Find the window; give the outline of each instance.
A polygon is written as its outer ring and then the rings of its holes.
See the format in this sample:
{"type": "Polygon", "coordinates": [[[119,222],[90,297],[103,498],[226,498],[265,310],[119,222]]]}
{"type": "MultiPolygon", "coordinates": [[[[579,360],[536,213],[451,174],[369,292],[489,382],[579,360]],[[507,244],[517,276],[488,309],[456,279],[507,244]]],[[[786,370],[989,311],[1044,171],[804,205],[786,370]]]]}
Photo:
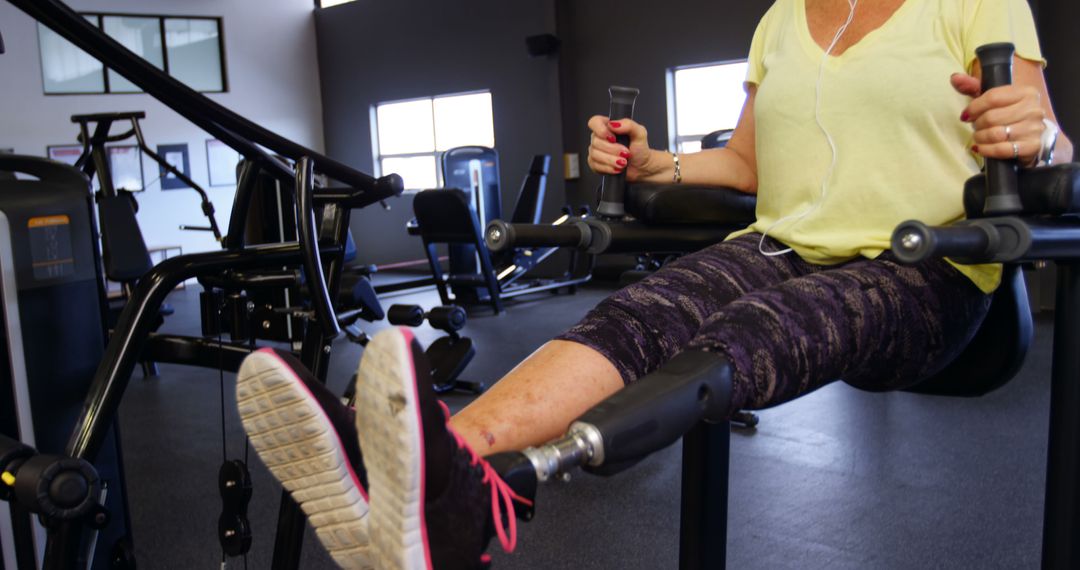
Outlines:
{"type": "Polygon", "coordinates": [[[668,146],[677,152],[695,152],[700,150],[702,136],[717,130],[735,128],[745,99],[744,83],[747,71],[747,62],[732,62],[732,63],[691,66],[674,69],[668,73],[669,132],[672,136],[668,146]]]}
{"type": "Polygon", "coordinates": [[[485,92],[468,94],[443,96],[407,101],[380,103],[373,111],[373,122],[376,162],[380,174],[396,173],[402,176],[407,189],[414,190],[439,187],[441,183],[441,173],[438,166],[441,153],[451,148],[469,145],[494,147],[491,93],[485,92]]]}
{"type": "MultiPolygon", "coordinates": [[[[223,92],[227,90],[224,62],[221,19],[212,17],[176,17],[118,14],[83,14],[89,22],[142,58],[196,90],[204,92],[223,92]]],[[[43,25],[38,24],[45,94],[140,93],[140,89],[119,74],[107,69],[98,61],[43,25]]]]}

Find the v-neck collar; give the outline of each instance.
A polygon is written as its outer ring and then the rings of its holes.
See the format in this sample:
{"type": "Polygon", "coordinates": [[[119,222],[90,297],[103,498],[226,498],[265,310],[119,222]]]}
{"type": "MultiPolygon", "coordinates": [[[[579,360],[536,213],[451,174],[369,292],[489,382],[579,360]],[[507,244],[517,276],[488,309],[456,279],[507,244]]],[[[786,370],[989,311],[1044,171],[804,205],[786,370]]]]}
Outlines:
{"type": "MultiPolygon", "coordinates": [[[[905,0],[888,19],[876,28],[870,31],[839,55],[830,54],[827,61],[829,65],[834,65],[848,58],[849,54],[856,53],[863,48],[864,44],[872,43],[876,37],[888,29],[903,13],[910,6],[919,0],[905,0]]],[[[810,31],[806,8],[806,2],[811,0],[795,0],[796,7],[797,28],[804,47],[811,57],[819,61],[825,56],[825,50],[814,39],[810,31]]]]}

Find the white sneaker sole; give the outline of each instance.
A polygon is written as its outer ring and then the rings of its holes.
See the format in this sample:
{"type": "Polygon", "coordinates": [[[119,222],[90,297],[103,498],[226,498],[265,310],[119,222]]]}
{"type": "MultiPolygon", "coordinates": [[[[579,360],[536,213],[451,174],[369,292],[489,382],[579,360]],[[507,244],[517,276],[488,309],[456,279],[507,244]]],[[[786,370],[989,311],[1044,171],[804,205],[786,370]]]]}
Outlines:
{"type": "Polygon", "coordinates": [[[237,377],[237,400],[240,416],[251,443],[264,463],[302,508],[320,541],[339,565],[347,569],[373,569],[368,532],[368,501],[348,461],[339,437],[318,402],[290,367],[269,350],[253,352],[243,361],[237,377]]]}
{"type": "Polygon", "coordinates": [[[357,425],[371,487],[371,529],[372,552],[376,566],[381,570],[429,570],[431,566],[424,516],[424,448],[411,350],[412,333],[399,329],[392,329],[376,334],[366,347],[359,367],[357,391],[358,396],[357,425]]]}

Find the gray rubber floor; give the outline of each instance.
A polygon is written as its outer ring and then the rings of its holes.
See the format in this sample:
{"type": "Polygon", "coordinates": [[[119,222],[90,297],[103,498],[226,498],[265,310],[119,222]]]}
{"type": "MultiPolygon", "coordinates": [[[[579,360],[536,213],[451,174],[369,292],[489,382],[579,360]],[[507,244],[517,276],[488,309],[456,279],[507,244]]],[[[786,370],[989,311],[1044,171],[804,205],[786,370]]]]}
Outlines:
{"type": "MultiPolygon", "coordinates": [[[[870,394],[836,383],[790,404],[761,412],[757,430],[733,430],[728,548],[728,567],[756,569],[977,568],[1036,568],[1039,562],[1049,391],[1050,323],[1040,318],[1035,346],[1020,376],[1003,389],[980,399],[952,399],[900,393],[870,394]]],[[[232,375],[196,368],[162,365],[160,378],[132,380],[121,409],[122,433],[137,554],[141,568],[211,568],[221,564],[215,533],[220,507],[215,480],[222,452],[220,386],[224,384],[226,420],[225,440],[230,458],[244,456],[244,438],[235,411],[232,375]]],[[[506,556],[493,544],[495,568],[652,569],[677,568],[680,453],[677,445],[610,479],[585,475],[540,489],[535,521],[520,526],[518,552],[506,556]]],[[[571,295],[542,294],[512,304],[502,316],[477,310],[465,331],[478,344],[478,354],[464,376],[492,382],[546,340],[574,322],[610,290],[598,285],[571,295]]],[[[248,568],[269,568],[280,489],[254,455],[250,456],[256,491],[250,508],[255,536],[248,568]]],[[[175,292],[171,300],[178,312],[166,322],[168,331],[190,333],[198,331],[197,290],[175,292]]],[[[361,349],[339,340],[333,358],[330,387],[342,391],[358,360],[361,349]]],[[[333,568],[311,533],[305,545],[303,568],[333,568]]],[[[384,301],[438,304],[433,291],[384,301]]],[[[428,328],[417,335],[427,343],[438,336],[428,328]]],[[[469,400],[455,395],[448,400],[455,409],[469,400]]],[[[244,568],[244,560],[230,560],[228,568],[244,568]]]]}

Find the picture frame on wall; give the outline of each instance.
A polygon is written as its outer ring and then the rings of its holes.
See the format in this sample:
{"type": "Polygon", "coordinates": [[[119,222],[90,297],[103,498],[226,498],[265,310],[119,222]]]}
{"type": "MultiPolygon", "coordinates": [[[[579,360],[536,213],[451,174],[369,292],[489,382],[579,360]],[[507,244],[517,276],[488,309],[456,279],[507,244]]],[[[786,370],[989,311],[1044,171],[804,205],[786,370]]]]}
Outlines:
{"type": "Polygon", "coordinates": [[[145,188],[145,182],[142,165],[142,153],[137,145],[118,145],[106,147],[112,176],[113,185],[116,190],[125,190],[131,192],[142,192],[145,188]]]}
{"type": "MultiPolygon", "coordinates": [[[[156,149],[157,154],[169,164],[190,178],[191,174],[189,151],[187,143],[179,144],[159,144],[156,149]]],[[[188,187],[185,182],[159,165],[159,170],[161,189],[166,190],[187,189],[188,187]]]]}
{"type": "Polygon", "coordinates": [[[82,154],[83,150],[82,145],[64,144],[66,145],[48,145],[46,155],[51,160],[61,162],[69,165],[74,166],[77,161],[82,154]]]}
{"type": "Polygon", "coordinates": [[[237,182],[236,170],[240,157],[239,153],[218,139],[207,139],[206,144],[210,187],[225,186],[235,186],[237,182]]]}

